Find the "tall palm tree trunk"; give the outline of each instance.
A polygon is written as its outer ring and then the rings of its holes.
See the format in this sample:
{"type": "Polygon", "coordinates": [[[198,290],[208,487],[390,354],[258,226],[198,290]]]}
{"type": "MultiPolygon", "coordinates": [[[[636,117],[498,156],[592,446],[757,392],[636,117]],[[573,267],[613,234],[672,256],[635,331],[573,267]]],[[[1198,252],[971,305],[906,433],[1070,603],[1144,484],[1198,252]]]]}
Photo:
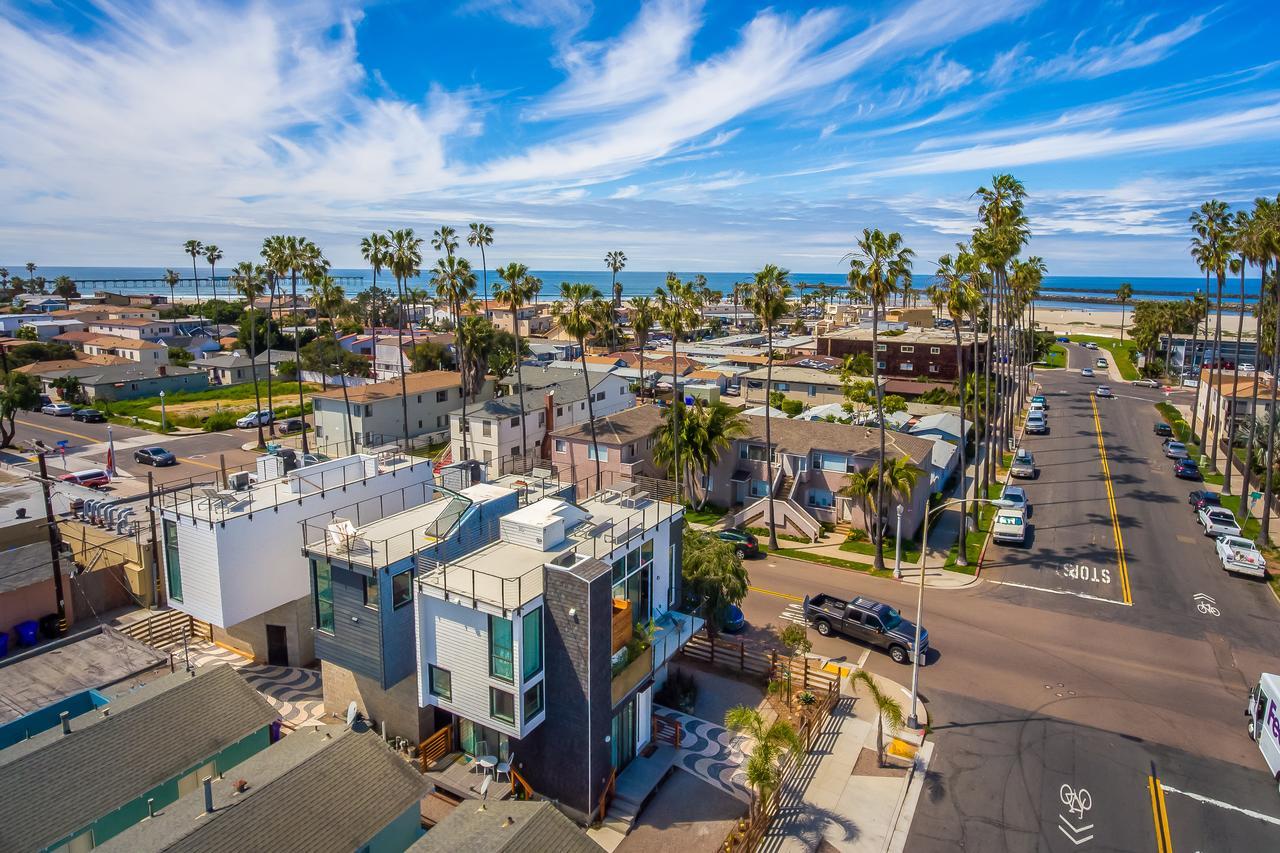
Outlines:
{"type": "Polygon", "coordinates": [[[273,397],[272,354],[272,341],[270,326],[273,320],[275,304],[275,278],[273,272],[269,278],[268,305],[268,315],[264,328],[266,334],[267,370],[267,409],[272,412],[272,417],[268,425],[268,434],[275,437],[275,427],[273,397]]]}
{"type": "Polygon", "coordinates": [[[773,484],[773,447],[771,439],[771,415],[772,371],[772,324],[766,330],[768,345],[768,360],[766,366],[766,398],[765,402],[766,464],[768,485],[769,543],[770,549],[778,550],[778,542],[776,532],[773,484]]]}
{"type": "MultiPolygon", "coordinates": [[[[682,479],[679,440],[682,427],[680,415],[682,410],[683,403],[679,396],[677,362],[677,331],[672,328],[672,437],[673,459],[673,476],[678,491],[682,479]]],[[[766,455],[770,451],[766,447],[766,455]]]]}
{"type": "MultiPolygon", "coordinates": [[[[255,404],[255,412],[261,412],[261,401],[259,393],[259,382],[256,369],[257,365],[256,358],[257,354],[256,341],[256,326],[252,303],[253,298],[250,294],[249,301],[249,316],[251,336],[251,346],[250,350],[251,362],[251,373],[253,380],[255,404]]],[[[260,417],[255,417],[257,430],[257,445],[260,449],[265,446],[263,427],[260,417]]]]}
{"type": "MultiPolygon", "coordinates": [[[[1238,393],[1238,387],[1241,345],[1243,330],[1243,319],[1245,300],[1245,275],[1247,266],[1242,257],[1240,279],[1240,308],[1238,316],[1235,357],[1233,361],[1233,378],[1231,402],[1227,408],[1230,418],[1227,428],[1226,470],[1224,477],[1224,492],[1231,493],[1232,489],[1233,470],[1235,466],[1235,448],[1234,443],[1237,422],[1236,411],[1236,397],[1238,393]]],[[[1241,505],[1247,513],[1247,494],[1241,493],[1241,505]]],[[[1249,463],[1246,459],[1246,468],[1249,463]]]]}
{"type": "MultiPolygon", "coordinates": [[[[1258,353],[1255,363],[1255,370],[1252,385],[1250,408],[1250,427],[1245,456],[1245,462],[1241,492],[1241,506],[1245,509],[1244,517],[1247,521],[1249,514],[1247,503],[1250,491],[1257,425],[1257,408],[1258,386],[1261,379],[1261,323],[1265,314],[1259,309],[1259,327],[1257,336],[1258,346],[1258,353]]],[[[1266,265],[1264,260],[1261,266],[1261,275],[1257,306],[1261,309],[1264,299],[1266,275],[1266,265]]],[[[1243,313],[1243,299],[1241,307],[1243,313]]]]}
{"type": "MultiPolygon", "coordinates": [[[[297,374],[299,409],[299,417],[304,417],[304,404],[303,385],[301,373],[300,350],[300,332],[298,324],[297,269],[291,271],[292,303],[292,313],[294,328],[293,340],[294,344],[295,364],[297,368],[297,374]]],[[[302,432],[302,450],[304,454],[309,452],[307,432],[304,422],[304,428],[302,432]]]]}
{"type": "Polygon", "coordinates": [[[879,470],[881,474],[877,477],[876,488],[876,503],[873,538],[875,545],[874,568],[881,571],[885,568],[883,552],[883,526],[879,518],[883,508],[883,474],[886,450],[886,426],[884,420],[883,399],[879,383],[878,350],[878,313],[881,306],[873,300],[872,307],[873,312],[872,321],[873,341],[872,356],[873,378],[873,392],[876,403],[879,444],[879,470]]]}
{"type": "MultiPolygon", "coordinates": [[[[972,376],[974,387],[971,397],[973,415],[971,420],[974,426],[975,434],[973,468],[973,487],[977,490],[986,463],[983,458],[983,445],[985,444],[987,424],[980,419],[979,384],[980,371],[978,359],[979,345],[979,335],[976,309],[972,321],[973,330],[972,353],[972,376]]],[[[979,504],[973,502],[970,506],[975,524],[978,520],[979,504]]],[[[961,400],[963,405],[964,395],[967,390],[962,388],[961,400]]]]}
{"type": "MultiPolygon", "coordinates": [[[[959,372],[960,404],[959,408],[960,424],[960,439],[958,443],[960,480],[961,493],[960,498],[960,522],[958,555],[957,564],[961,566],[967,566],[967,512],[966,453],[967,433],[965,428],[964,401],[965,375],[963,360],[963,348],[958,320],[953,323],[956,345],[956,354],[959,372]]],[[[924,561],[928,542],[921,542],[922,566],[924,561]]]]}
{"type": "Polygon", "coordinates": [[[984,359],[984,431],[985,457],[983,461],[983,479],[981,496],[985,497],[988,492],[990,483],[994,476],[992,460],[994,451],[996,424],[991,416],[992,403],[993,335],[993,330],[996,320],[994,312],[994,294],[995,286],[993,277],[992,285],[987,291],[987,332],[984,359]]]}
{"type": "MultiPolygon", "coordinates": [[[[1219,407],[1222,408],[1222,391],[1221,386],[1222,368],[1221,323],[1222,299],[1225,275],[1223,271],[1218,271],[1217,279],[1217,291],[1215,309],[1215,333],[1214,368],[1212,376],[1216,377],[1211,383],[1212,387],[1216,389],[1218,394],[1219,407]]],[[[1218,452],[1219,438],[1222,418],[1215,413],[1213,428],[1211,459],[1211,463],[1216,470],[1218,464],[1218,452]]]]}
{"type": "Polygon", "coordinates": [[[599,448],[596,443],[596,424],[594,415],[593,394],[585,359],[585,338],[579,338],[580,355],[587,397],[589,424],[593,453],[595,457],[595,493],[599,494],[601,487],[601,468],[599,448]]]}
{"type": "Polygon", "coordinates": [[[1270,526],[1274,484],[1274,452],[1277,415],[1277,389],[1280,384],[1280,257],[1277,257],[1272,277],[1271,300],[1274,319],[1271,364],[1272,378],[1269,410],[1268,441],[1265,455],[1266,469],[1264,488],[1264,503],[1262,515],[1262,538],[1264,543],[1270,543],[1270,526]]]}
{"type": "Polygon", "coordinates": [[[461,332],[460,313],[461,299],[456,297],[450,300],[454,318],[455,338],[455,344],[460,375],[460,387],[462,402],[461,410],[462,450],[464,459],[470,459],[468,443],[469,432],[468,411],[468,391],[469,385],[467,360],[461,332]]]}
{"type": "MultiPolygon", "coordinates": [[[[515,342],[515,353],[519,403],[520,408],[521,448],[522,461],[527,461],[529,457],[529,448],[527,443],[526,416],[524,401],[524,391],[522,375],[522,366],[519,312],[516,309],[513,313],[513,322],[515,342]]],[[[585,365],[585,350],[584,353],[584,383],[587,376],[585,365]]],[[[589,387],[587,396],[590,396],[589,387]]]]}
{"type": "MultiPolygon", "coordinates": [[[[1188,367],[1194,367],[1199,343],[1200,320],[1198,306],[1193,297],[1192,304],[1193,334],[1192,347],[1187,356],[1183,358],[1181,373],[1185,374],[1188,367]]],[[[1201,369],[1197,368],[1195,374],[1196,383],[1191,410],[1191,434],[1195,436],[1197,429],[1198,410],[1201,388],[1204,383],[1200,382],[1201,369]]],[[[1178,387],[1182,387],[1182,377],[1178,376],[1178,387]]],[[[1206,272],[1206,297],[1208,286],[1208,278],[1206,272]]]]}
{"type": "MultiPolygon", "coordinates": [[[[404,441],[404,451],[407,455],[410,451],[409,420],[407,408],[407,367],[404,360],[403,347],[403,329],[405,321],[404,301],[403,297],[404,283],[403,278],[399,273],[400,267],[396,267],[397,297],[397,353],[398,371],[400,375],[402,410],[402,434],[404,441]]],[[[465,378],[462,382],[465,405],[465,378]]]]}

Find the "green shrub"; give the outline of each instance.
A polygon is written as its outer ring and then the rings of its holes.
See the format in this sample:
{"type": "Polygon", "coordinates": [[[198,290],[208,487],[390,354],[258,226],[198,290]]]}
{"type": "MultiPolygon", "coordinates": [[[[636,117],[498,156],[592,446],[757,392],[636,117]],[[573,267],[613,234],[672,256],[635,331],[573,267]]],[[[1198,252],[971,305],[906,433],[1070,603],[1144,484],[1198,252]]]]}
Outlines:
{"type": "Polygon", "coordinates": [[[869,541],[869,535],[866,530],[858,529],[853,529],[848,535],[846,539],[847,542],[854,542],[869,541]]]}
{"type": "Polygon", "coordinates": [[[234,413],[226,410],[221,410],[212,414],[206,418],[203,425],[203,429],[208,432],[223,431],[234,428],[237,417],[234,413]]]}
{"type": "Polygon", "coordinates": [[[693,676],[681,669],[673,669],[669,674],[667,680],[657,692],[655,698],[659,704],[669,707],[673,707],[687,714],[692,712],[696,703],[698,688],[693,676]]]}
{"type": "Polygon", "coordinates": [[[793,418],[800,414],[804,411],[804,405],[800,400],[784,399],[781,404],[780,408],[788,417],[793,418]]]}

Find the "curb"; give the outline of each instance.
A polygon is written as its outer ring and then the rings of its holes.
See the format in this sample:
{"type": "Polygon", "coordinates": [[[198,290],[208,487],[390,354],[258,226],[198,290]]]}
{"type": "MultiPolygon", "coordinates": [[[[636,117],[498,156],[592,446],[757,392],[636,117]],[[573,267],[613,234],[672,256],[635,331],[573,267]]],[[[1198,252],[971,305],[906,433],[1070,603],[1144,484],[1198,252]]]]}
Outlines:
{"type": "MultiPolygon", "coordinates": [[[[978,557],[974,575],[975,579],[979,578],[982,570],[987,550],[991,541],[992,531],[989,529],[978,557]]],[[[1025,419],[1015,438],[1015,450],[1020,445],[1025,432],[1025,419]]],[[[1012,467],[1006,471],[1002,486],[1007,487],[1010,481],[1012,467]]],[[[1043,388],[1042,383],[1036,382],[1035,386],[1038,390],[1043,388]]],[[[1000,449],[1001,459],[1004,451],[1000,449]]]]}

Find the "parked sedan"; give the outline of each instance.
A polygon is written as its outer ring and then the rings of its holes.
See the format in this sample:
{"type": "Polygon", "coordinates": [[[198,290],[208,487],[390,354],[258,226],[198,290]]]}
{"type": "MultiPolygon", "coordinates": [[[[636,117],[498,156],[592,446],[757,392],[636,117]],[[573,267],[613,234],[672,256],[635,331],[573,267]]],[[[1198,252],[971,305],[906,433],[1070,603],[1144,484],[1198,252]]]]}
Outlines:
{"type": "Polygon", "coordinates": [[[743,557],[754,557],[760,554],[758,542],[754,535],[744,530],[735,529],[717,531],[718,538],[733,545],[736,552],[743,557]]]}
{"type": "Polygon", "coordinates": [[[1207,507],[1198,511],[1198,519],[1204,529],[1205,535],[1213,537],[1222,536],[1239,536],[1242,532],[1232,512],[1224,507],[1207,507]]]}
{"type": "Polygon", "coordinates": [[[1025,425],[1025,431],[1029,434],[1047,434],[1049,431],[1049,425],[1044,413],[1039,411],[1033,411],[1028,414],[1025,425]]]}
{"type": "Polygon", "coordinates": [[[1185,443],[1176,441],[1167,441],[1164,445],[1163,452],[1166,457],[1173,459],[1187,458],[1188,454],[1185,443]]]}
{"type": "Polygon", "coordinates": [[[1265,559],[1258,549],[1255,543],[1242,537],[1228,535],[1218,537],[1215,541],[1215,548],[1223,569],[1228,572],[1266,578],[1267,573],[1265,559]]]}
{"type": "Polygon", "coordinates": [[[89,469],[62,475],[59,479],[63,482],[93,488],[99,488],[110,483],[110,475],[104,469],[89,469]]]}
{"type": "Polygon", "coordinates": [[[100,410],[92,408],[82,408],[74,411],[72,415],[72,420],[88,423],[102,423],[106,422],[106,417],[100,410]]]}
{"type": "Polygon", "coordinates": [[[1157,422],[1153,427],[1153,431],[1156,436],[1169,437],[1173,436],[1172,426],[1164,422],[1157,422]]]}
{"type": "Polygon", "coordinates": [[[1108,368],[1108,361],[1104,358],[1098,358],[1095,362],[1095,367],[1102,369],[1108,368]]]}
{"type": "Polygon", "coordinates": [[[1204,490],[1192,490],[1188,496],[1188,502],[1192,509],[1193,513],[1198,513],[1200,509],[1207,507],[1216,507],[1221,506],[1220,494],[1204,490]]]}
{"type": "Polygon", "coordinates": [[[1195,461],[1188,458],[1180,458],[1175,460],[1173,472],[1177,478],[1197,481],[1201,481],[1203,478],[1198,465],[1195,461]]]}
{"type": "Polygon", "coordinates": [[[1152,378],[1141,378],[1131,382],[1133,386],[1153,388],[1157,388],[1161,387],[1161,383],[1157,380],[1152,378]]]}
{"type": "Polygon", "coordinates": [[[64,402],[56,403],[51,402],[41,407],[41,413],[57,417],[67,417],[73,415],[75,408],[73,405],[64,402]]]}
{"type": "Polygon", "coordinates": [[[1033,454],[1024,448],[1019,448],[1015,454],[1010,470],[1011,477],[1033,479],[1037,476],[1037,470],[1035,460],[1033,454]]]}
{"type": "Polygon", "coordinates": [[[1023,487],[1019,486],[1007,486],[1002,490],[1001,499],[1009,503],[1011,509],[1017,509],[1021,510],[1029,517],[1032,511],[1031,504],[1023,487]]]}
{"type": "Polygon", "coordinates": [[[161,447],[149,447],[136,450],[134,456],[135,461],[157,467],[168,466],[177,464],[177,458],[175,454],[161,447]]]}
{"type": "Polygon", "coordinates": [[[1031,402],[1032,406],[1038,405],[1043,409],[1048,410],[1050,407],[1044,394],[1032,396],[1031,402]]]}
{"type": "Polygon", "coordinates": [[[1109,398],[1113,397],[1110,387],[1106,385],[1097,386],[1095,393],[1098,398],[1109,398]]]}
{"type": "Polygon", "coordinates": [[[1094,378],[1094,371],[1091,367],[1086,367],[1081,369],[1080,374],[1082,377],[1089,378],[1094,378]]]}

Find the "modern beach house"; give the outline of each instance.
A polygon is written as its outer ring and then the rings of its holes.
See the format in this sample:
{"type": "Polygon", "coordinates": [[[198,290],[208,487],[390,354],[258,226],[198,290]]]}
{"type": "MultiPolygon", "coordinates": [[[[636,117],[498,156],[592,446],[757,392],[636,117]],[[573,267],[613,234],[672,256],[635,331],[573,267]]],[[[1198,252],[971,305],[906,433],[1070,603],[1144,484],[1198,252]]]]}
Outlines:
{"type": "Polygon", "coordinates": [[[378,500],[386,514],[400,510],[407,495],[420,502],[430,498],[433,475],[430,463],[392,450],[377,455],[357,454],[285,471],[285,461],[279,456],[260,456],[254,470],[230,473],[225,483],[196,482],[156,495],[154,507],[160,521],[168,604],[211,625],[214,640],[244,651],[259,661],[280,665],[300,666],[315,660],[313,629],[315,620],[309,564],[300,552],[303,519],[360,500],[378,500]]]}

